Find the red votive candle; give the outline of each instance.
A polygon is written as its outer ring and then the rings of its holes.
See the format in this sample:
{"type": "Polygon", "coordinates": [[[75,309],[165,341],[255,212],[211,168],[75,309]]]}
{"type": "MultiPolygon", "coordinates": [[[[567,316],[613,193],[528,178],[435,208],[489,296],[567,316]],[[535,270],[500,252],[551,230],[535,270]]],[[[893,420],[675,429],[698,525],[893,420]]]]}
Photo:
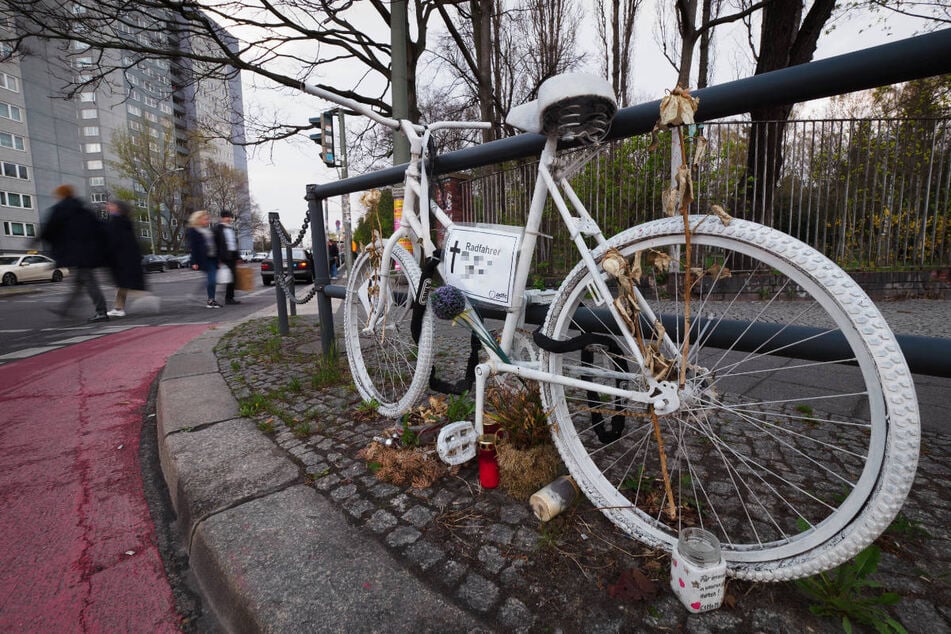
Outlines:
{"type": "Polygon", "coordinates": [[[483,435],[479,437],[478,450],[478,460],[480,485],[485,489],[496,488],[499,484],[499,469],[497,460],[494,435],[483,435]]]}

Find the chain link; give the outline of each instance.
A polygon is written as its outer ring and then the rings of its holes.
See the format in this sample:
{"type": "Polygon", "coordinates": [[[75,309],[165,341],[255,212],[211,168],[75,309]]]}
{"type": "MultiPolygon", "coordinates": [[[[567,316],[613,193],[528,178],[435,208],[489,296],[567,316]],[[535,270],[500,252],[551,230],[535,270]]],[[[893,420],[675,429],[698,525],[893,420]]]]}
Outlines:
{"type": "Polygon", "coordinates": [[[317,294],[317,288],[316,283],[304,298],[298,298],[291,289],[286,279],[291,275],[285,272],[283,275],[275,275],[274,279],[275,283],[279,285],[284,292],[286,297],[296,304],[304,304],[310,301],[317,294]]]}
{"type": "Polygon", "coordinates": [[[309,208],[305,215],[303,225],[296,239],[292,242],[289,234],[284,227],[279,218],[269,218],[270,223],[277,231],[278,235],[283,247],[295,247],[300,245],[307,230],[310,222],[310,215],[309,208]]]}
{"type": "MultiPolygon", "coordinates": [[[[309,225],[310,219],[309,209],[305,215],[304,222],[296,240],[291,243],[291,237],[284,227],[279,218],[275,217],[269,219],[271,226],[275,228],[282,246],[283,247],[295,247],[300,245],[309,225]]],[[[298,298],[288,285],[287,278],[291,275],[286,272],[279,275],[275,274],[274,279],[275,283],[279,285],[284,292],[286,297],[296,304],[304,304],[313,299],[317,292],[316,284],[307,295],[302,298],[298,298]]]]}

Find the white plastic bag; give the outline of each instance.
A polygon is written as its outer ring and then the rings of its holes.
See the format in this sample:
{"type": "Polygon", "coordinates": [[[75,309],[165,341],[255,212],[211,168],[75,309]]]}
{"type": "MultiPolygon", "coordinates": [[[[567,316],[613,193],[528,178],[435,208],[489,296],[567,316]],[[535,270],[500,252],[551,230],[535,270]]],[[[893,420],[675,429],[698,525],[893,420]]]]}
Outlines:
{"type": "Polygon", "coordinates": [[[228,284],[234,281],[230,269],[226,265],[222,264],[218,268],[216,280],[218,284],[228,284]]]}

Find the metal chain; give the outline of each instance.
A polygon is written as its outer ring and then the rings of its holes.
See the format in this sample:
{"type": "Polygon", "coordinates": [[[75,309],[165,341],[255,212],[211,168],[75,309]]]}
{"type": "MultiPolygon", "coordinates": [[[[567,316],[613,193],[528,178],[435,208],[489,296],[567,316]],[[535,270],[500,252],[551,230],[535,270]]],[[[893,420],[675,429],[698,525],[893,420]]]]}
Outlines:
{"type": "Polygon", "coordinates": [[[275,275],[274,279],[275,283],[279,285],[284,292],[286,297],[296,304],[304,304],[310,301],[317,293],[317,284],[309,291],[307,295],[302,298],[298,298],[290,288],[287,282],[287,278],[291,275],[285,272],[283,275],[275,275]]]}
{"type": "Polygon", "coordinates": [[[292,242],[289,234],[284,227],[279,218],[271,218],[270,221],[271,225],[276,229],[281,242],[284,247],[290,246],[295,247],[300,245],[308,228],[310,220],[309,208],[305,214],[304,223],[296,239],[292,242]]]}
{"type": "MultiPolygon", "coordinates": [[[[310,219],[309,208],[306,213],[303,225],[296,240],[291,243],[291,238],[278,217],[274,217],[269,219],[271,225],[276,231],[283,247],[295,247],[300,245],[309,225],[310,219]]],[[[279,275],[275,273],[274,282],[279,285],[284,292],[286,297],[296,304],[303,304],[308,302],[316,295],[317,289],[316,284],[306,296],[302,298],[298,298],[290,288],[287,282],[287,278],[290,274],[286,272],[279,275]]]]}

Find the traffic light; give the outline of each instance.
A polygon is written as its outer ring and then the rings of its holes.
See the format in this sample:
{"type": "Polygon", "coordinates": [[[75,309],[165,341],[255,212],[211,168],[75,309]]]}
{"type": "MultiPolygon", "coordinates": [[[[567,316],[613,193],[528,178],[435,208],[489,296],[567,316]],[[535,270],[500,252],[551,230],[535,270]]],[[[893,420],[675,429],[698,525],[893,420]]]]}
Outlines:
{"type": "Polygon", "coordinates": [[[325,164],[329,167],[336,167],[336,159],[334,147],[334,119],[335,111],[331,110],[321,114],[320,119],[320,125],[321,143],[322,151],[320,155],[325,164]]]}
{"type": "Polygon", "coordinates": [[[320,145],[322,150],[319,156],[328,167],[337,167],[334,149],[333,126],[334,111],[323,112],[320,117],[313,117],[309,118],[309,123],[318,127],[319,131],[309,135],[309,138],[314,142],[320,145]]]}
{"type": "MultiPolygon", "coordinates": [[[[322,135],[320,131],[310,134],[309,137],[314,143],[318,144],[322,144],[322,135]]],[[[319,126],[321,121],[319,117],[313,117],[309,119],[309,123],[315,126],[319,126]]]]}

